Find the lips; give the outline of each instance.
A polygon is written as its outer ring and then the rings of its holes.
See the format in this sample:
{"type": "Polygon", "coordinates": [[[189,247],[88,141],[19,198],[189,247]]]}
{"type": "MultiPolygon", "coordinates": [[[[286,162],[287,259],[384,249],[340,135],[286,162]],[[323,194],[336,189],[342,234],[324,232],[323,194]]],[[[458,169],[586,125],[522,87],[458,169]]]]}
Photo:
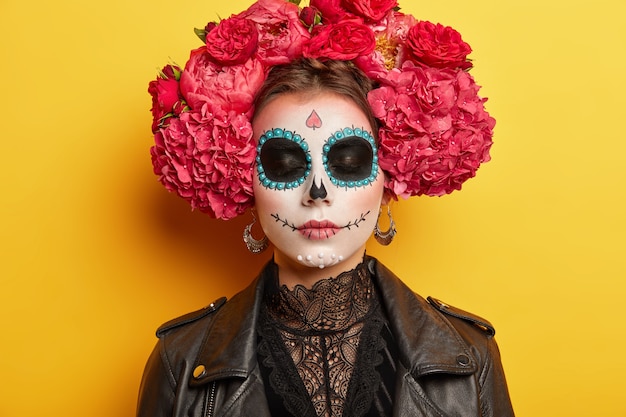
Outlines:
{"type": "Polygon", "coordinates": [[[331,238],[339,232],[342,228],[327,220],[318,221],[316,220],[311,220],[296,229],[302,234],[302,235],[309,239],[314,240],[319,240],[331,238]]]}

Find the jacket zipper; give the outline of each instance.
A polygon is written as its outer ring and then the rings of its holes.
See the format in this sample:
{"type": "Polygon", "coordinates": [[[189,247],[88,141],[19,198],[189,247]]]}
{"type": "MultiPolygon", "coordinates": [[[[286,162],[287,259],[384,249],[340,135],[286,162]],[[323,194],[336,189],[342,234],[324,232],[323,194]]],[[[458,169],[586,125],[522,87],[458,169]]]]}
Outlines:
{"type": "Polygon", "coordinates": [[[216,382],[214,381],[211,385],[209,392],[208,399],[208,401],[206,411],[206,417],[212,417],[213,415],[215,404],[216,386],[216,382]]]}

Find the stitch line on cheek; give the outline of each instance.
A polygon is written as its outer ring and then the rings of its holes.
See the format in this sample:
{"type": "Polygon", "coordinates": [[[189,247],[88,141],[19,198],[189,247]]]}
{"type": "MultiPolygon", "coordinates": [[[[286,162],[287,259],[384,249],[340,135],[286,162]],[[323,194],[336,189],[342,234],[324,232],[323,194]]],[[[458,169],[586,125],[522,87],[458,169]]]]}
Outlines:
{"type": "MultiPolygon", "coordinates": [[[[282,223],[282,226],[291,229],[291,231],[299,231],[298,227],[294,223],[290,222],[285,218],[280,217],[278,213],[273,213],[269,215],[278,223],[282,223]]],[[[351,230],[352,227],[359,227],[360,223],[366,221],[366,217],[371,213],[370,209],[366,212],[361,214],[359,218],[348,222],[348,223],[340,227],[343,229],[351,230]]]]}

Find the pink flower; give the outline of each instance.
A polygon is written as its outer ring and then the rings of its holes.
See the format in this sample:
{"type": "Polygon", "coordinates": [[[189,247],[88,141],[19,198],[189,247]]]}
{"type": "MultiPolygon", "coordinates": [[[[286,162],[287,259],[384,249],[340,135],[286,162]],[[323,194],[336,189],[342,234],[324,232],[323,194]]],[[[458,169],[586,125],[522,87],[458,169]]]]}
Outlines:
{"type": "Polygon", "coordinates": [[[253,204],[252,183],[256,152],[251,123],[255,96],[262,86],[271,67],[292,62],[303,57],[351,61],[378,86],[367,95],[370,105],[379,123],[379,164],[386,174],[385,193],[395,198],[419,195],[444,195],[460,188],[467,179],[473,177],[481,164],[489,160],[495,121],[484,108],[485,99],[478,97],[479,88],[467,71],[472,66],[467,57],[471,49],[454,29],[417,20],[396,10],[397,0],[313,0],[302,11],[290,0],[258,0],[242,13],[195,31],[207,45],[192,51],[184,70],[174,66],[166,66],[159,77],[148,85],[152,103],[154,142],[151,152],[154,171],[166,188],[188,201],[192,207],[217,218],[228,219],[238,216],[253,204]]]}
{"type": "Polygon", "coordinates": [[[193,142],[185,125],[180,119],[173,118],[167,127],[161,129],[155,133],[155,144],[151,149],[152,161],[155,174],[159,175],[159,179],[169,191],[175,192],[184,197],[190,195],[189,190],[192,186],[190,173],[191,167],[189,163],[191,159],[193,142]]]}
{"type": "Polygon", "coordinates": [[[227,112],[205,105],[201,112],[184,112],[179,119],[174,119],[170,125],[155,134],[155,144],[151,150],[154,170],[165,187],[188,201],[191,206],[214,217],[226,220],[238,216],[251,206],[253,201],[252,188],[252,172],[256,151],[252,138],[252,128],[246,116],[232,112],[227,112]]]}
{"type": "Polygon", "coordinates": [[[404,138],[408,138],[424,131],[414,116],[422,114],[414,111],[418,106],[414,97],[409,95],[400,93],[390,86],[383,86],[373,90],[368,94],[368,99],[374,115],[377,119],[381,120],[387,130],[393,130],[395,137],[404,138]]]}
{"type": "Polygon", "coordinates": [[[182,99],[179,87],[179,83],[178,79],[181,71],[178,66],[167,65],[161,71],[161,73],[157,79],[149,83],[148,91],[152,97],[152,108],[151,110],[153,117],[152,131],[155,132],[166,116],[171,115],[175,112],[175,107],[178,108],[182,107],[178,105],[182,99]]]}
{"type": "Polygon", "coordinates": [[[401,197],[405,199],[413,195],[420,194],[419,191],[422,186],[420,179],[420,171],[421,159],[425,156],[425,152],[419,150],[424,148],[424,141],[422,137],[410,138],[396,138],[390,131],[385,129],[380,131],[379,162],[381,169],[387,173],[385,180],[385,188],[394,196],[401,197]]]}
{"type": "Polygon", "coordinates": [[[427,21],[420,21],[410,30],[407,41],[407,46],[411,54],[417,61],[433,67],[442,68],[460,68],[464,70],[468,69],[472,67],[471,61],[467,60],[467,55],[471,54],[471,47],[462,40],[460,33],[450,27],[439,24],[436,25],[427,21]]]}
{"type": "Polygon", "coordinates": [[[212,61],[205,48],[199,48],[191,52],[191,56],[181,76],[180,85],[181,92],[191,109],[199,111],[206,102],[222,108],[227,111],[233,112],[250,114],[255,95],[265,80],[266,74],[264,67],[256,60],[248,60],[244,64],[224,67],[217,65],[212,61]]]}
{"type": "Polygon", "coordinates": [[[198,146],[194,154],[196,162],[194,169],[194,177],[204,185],[199,194],[202,198],[200,210],[207,212],[217,218],[228,219],[243,213],[253,203],[252,182],[252,170],[256,154],[256,148],[252,138],[252,128],[248,118],[240,114],[207,108],[205,114],[194,114],[195,123],[190,121],[190,130],[194,136],[199,137],[204,133],[207,141],[202,147],[198,146]]]}
{"type": "Polygon", "coordinates": [[[374,114],[383,123],[380,129],[379,164],[387,174],[386,187],[393,195],[405,198],[415,195],[444,195],[460,188],[463,182],[474,176],[481,163],[489,160],[489,150],[492,144],[493,129],[495,122],[484,109],[484,100],[478,96],[478,88],[469,74],[461,70],[443,70],[415,66],[407,62],[401,70],[394,70],[389,73],[388,84],[369,92],[368,98],[374,114]]]}
{"type": "Polygon", "coordinates": [[[232,17],[227,19],[222,20],[217,27],[207,33],[206,38],[206,47],[208,54],[214,62],[220,65],[235,65],[242,64],[252,56],[256,49],[258,40],[258,34],[255,24],[249,20],[236,17],[232,17]]]}
{"type": "Polygon", "coordinates": [[[397,0],[341,0],[342,6],[349,11],[370,21],[377,21],[381,19],[390,11],[398,5],[397,0]]]}
{"type": "Polygon", "coordinates": [[[241,13],[238,17],[248,19],[256,24],[259,33],[258,48],[256,56],[264,65],[270,66],[289,63],[301,55],[303,46],[310,37],[310,33],[300,20],[298,6],[284,0],[259,0],[247,10],[241,13]]]}
{"type": "Polygon", "coordinates": [[[348,20],[338,23],[315,27],[314,34],[304,51],[304,56],[314,58],[325,58],[341,60],[351,60],[363,54],[368,54],[375,49],[375,40],[373,32],[371,28],[355,20],[348,20]]]}
{"type": "Polygon", "coordinates": [[[391,10],[386,17],[377,23],[371,26],[374,32],[376,41],[376,48],[369,54],[360,56],[354,59],[354,63],[358,67],[369,77],[375,80],[382,80],[386,78],[389,71],[395,68],[400,68],[407,58],[407,54],[405,45],[409,30],[415,23],[415,19],[412,15],[408,15],[391,10]]]}

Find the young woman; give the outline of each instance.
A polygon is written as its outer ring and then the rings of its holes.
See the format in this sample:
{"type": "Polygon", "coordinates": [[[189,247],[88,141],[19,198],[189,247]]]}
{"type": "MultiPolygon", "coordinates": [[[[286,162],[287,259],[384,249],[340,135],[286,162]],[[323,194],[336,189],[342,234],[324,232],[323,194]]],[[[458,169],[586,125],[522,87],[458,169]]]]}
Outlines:
{"type": "MultiPolygon", "coordinates": [[[[383,166],[391,161],[380,148],[389,145],[394,126],[374,111],[380,82],[350,61],[314,55],[309,48],[323,28],[313,27],[302,48],[306,52],[283,63],[270,64],[248,108],[249,125],[238,120],[237,112],[229,113],[231,129],[240,133],[248,126],[253,159],[249,171],[242,169],[236,174],[244,179],[249,172],[255,215],[267,237],[256,240],[247,226],[243,237],[251,252],[262,251],[271,242],[275,255],[248,288],[228,300],[219,299],[206,308],[167,323],[158,330],[159,341],[147,364],[139,398],[137,416],[513,416],[493,329],[486,321],[435,300],[418,297],[381,263],[365,254],[366,241],[372,233],[383,244],[389,243],[395,232],[393,224],[383,233],[376,223],[382,206],[400,193],[399,176],[383,166]]],[[[219,143],[221,120],[212,100],[221,100],[213,88],[210,101],[202,98],[204,86],[185,78],[185,72],[214,73],[211,51],[194,52],[184,72],[169,69],[161,80],[176,79],[177,91],[168,115],[157,108],[153,160],[163,182],[209,213],[224,218],[241,208],[228,208],[228,198],[206,198],[208,194],[220,195],[204,181],[186,181],[185,172],[192,177],[208,165],[205,141],[219,143]],[[178,143],[184,143],[183,153],[175,151],[178,143]]],[[[256,43],[254,52],[238,65],[254,68],[250,61],[268,56],[256,43]]],[[[244,154],[251,149],[243,140],[232,166],[246,166],[244,154]]],[[[258,25],[257,3],[241,16],[258,25]]],[[[294,7],[278,0],[262,2],[263,10],[277,10],[269,6],[294,7]]],[[[156,108],[167,94],[151,85],[156,108]]],[[[403,17],[389,8],[385,22],[403,17]]],[[[248,22],[234,22],[233,27],[246,27],[248,22]]],[[[221,28],[209,28],[207,37],[221,28]]],[[[231,133],[231,144],[240,139],[231,133]]],[[[474,121],[473,129],[485,129],[474,121]]],[[[461,119],[471,124],[465,113],[461,119]]]]}

